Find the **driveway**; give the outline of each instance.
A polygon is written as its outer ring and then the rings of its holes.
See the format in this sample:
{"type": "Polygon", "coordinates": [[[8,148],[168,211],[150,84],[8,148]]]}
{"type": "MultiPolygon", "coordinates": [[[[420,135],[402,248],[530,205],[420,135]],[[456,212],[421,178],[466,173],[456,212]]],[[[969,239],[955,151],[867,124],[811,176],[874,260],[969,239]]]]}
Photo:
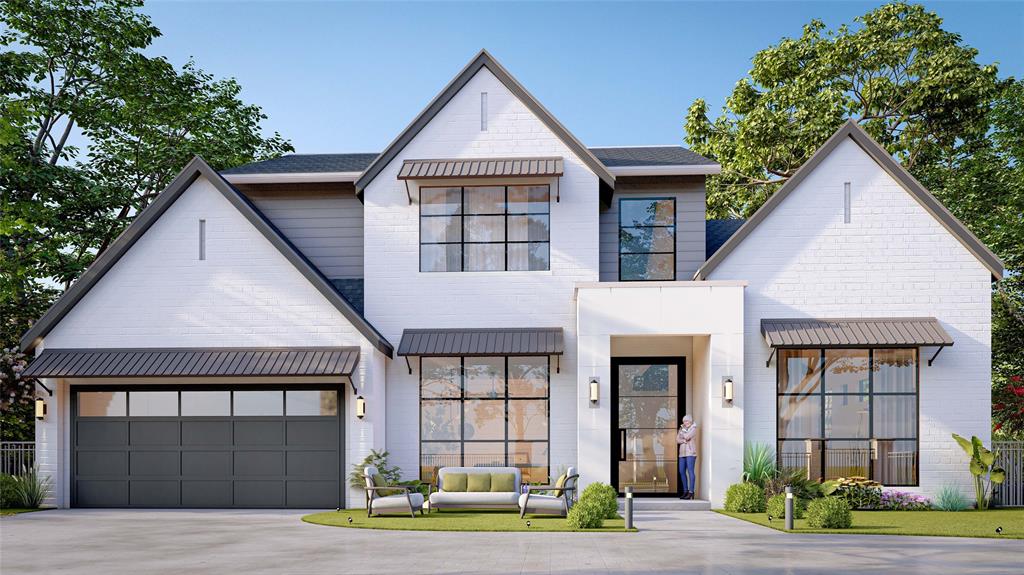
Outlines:
{"type": "Polygon", "coordinates": [[[795,573],[862,574],[868,572],[912,574],[1021,573],[1024,565],[1024,541],[876,536],[789,535],[709,512],[647,511],[637,514],[637,534],[396,532],[325,527],[303,523],[296,511],[61,510],[27,514],[0,519],[0,572],[7,574],[46,573],[402,573],[573,573],[795,573]]]}

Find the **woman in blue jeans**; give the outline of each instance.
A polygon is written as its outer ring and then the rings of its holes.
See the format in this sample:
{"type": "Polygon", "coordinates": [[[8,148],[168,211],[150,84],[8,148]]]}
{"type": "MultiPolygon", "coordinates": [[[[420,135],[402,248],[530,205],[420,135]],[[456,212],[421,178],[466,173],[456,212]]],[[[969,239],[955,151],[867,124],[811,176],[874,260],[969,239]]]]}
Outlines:
{"type": "Polygon", "coordinates": [[[690,415],[685,415],[677,434],[677,442],[679,446],[679,471],[681,484],[680,499],[693,499],[695,487],[695,463],[697,455],[696,442],[697,427],[690,415]]]}

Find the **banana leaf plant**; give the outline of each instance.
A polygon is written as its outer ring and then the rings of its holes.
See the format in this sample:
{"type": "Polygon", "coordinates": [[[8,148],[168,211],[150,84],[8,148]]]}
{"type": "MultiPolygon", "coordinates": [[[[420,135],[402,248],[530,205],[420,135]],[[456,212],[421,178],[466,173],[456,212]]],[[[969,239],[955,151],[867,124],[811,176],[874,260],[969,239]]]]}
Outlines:
{"type": "Polygon", "coordinates": [[[975,436],[968,440],[956,434],[951,435],[970,458],[969,468],[974,480],[977,505],[977,509],[984,510],[988,508],[993,486],[1005,482],[1005,470],[998,466],[997,462],[999,454],[998,450],[993,451],[985,448],[980,439],[975,436]]]}

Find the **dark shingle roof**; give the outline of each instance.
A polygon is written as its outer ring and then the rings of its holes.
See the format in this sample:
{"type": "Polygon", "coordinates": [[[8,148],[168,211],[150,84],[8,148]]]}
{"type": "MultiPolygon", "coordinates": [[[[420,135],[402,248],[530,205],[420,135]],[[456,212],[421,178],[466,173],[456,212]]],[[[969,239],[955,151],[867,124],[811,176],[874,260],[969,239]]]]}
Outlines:
{"type": "MultiPolygon", "coordinates": [[[[377,156],[377,153],[349,153],[347,154],[291,154],[260,162],[255,162],[223,170],[221,174],[261,174],[294,173],[351,172],[363,172],[377,156]]],[[[714,162],[681,146],[646,146],[635,147],[590,148],[591,152],[607,167],[686,165],[700,165],[714,162]]]]}
{"type": "Polygon", "coordinates": [[[346,154],[291,154],[268,160],[246,164],[224,170],[220,173],[227,174],[259,174],[292,173],[345,172],[362,172],[379,155],[375,153],[348,153],[346,154]]]}
{"type": "Polygon", "coordinates": [[[747,220],[741,219],[711,219],[706,221],[706,259],[709,259],[739,228],[747,220]]]}
{"type": "Polygon", "coordinates": [[[698,165],[710,164],[714,162],[681,146],[673,145],[669,146],[614,147],[594,148],[589,149],[606,167],[698,165]]]}

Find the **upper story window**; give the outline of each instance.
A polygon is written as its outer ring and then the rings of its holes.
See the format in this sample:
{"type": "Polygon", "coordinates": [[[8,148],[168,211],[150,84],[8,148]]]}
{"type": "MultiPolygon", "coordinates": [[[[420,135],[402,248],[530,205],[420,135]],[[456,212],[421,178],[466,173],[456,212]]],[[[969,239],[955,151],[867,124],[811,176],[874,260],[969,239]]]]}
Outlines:
{"type": "Polygon", "coordinates": [[[674,280],[676,275],[675,264],[676,234],[674,198],[620,198],[619,203],[619,281],[641,281],[674,280]]]}
{"type": "Polygon", "coordinates": [[[420,272],[491,271],[533,271],[550,269],[550,190],[548,185],[525,185],[521,186],[420,187],[420,272]]]}

